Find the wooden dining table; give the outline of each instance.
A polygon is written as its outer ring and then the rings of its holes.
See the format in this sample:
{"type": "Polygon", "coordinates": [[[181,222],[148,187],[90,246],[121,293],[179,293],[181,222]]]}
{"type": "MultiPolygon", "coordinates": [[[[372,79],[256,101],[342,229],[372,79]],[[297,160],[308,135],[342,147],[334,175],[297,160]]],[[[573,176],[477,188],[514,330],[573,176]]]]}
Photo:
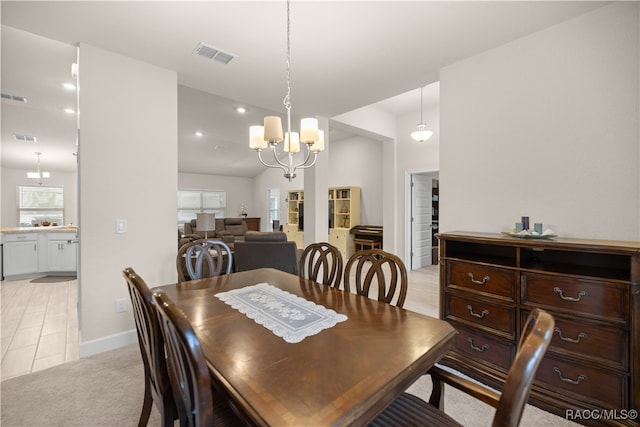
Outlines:
{"type": "Polygon", "coordinates": [[[327,426],[366,425],[451,349],[456,331],[447,322],[362,296],[339,290],[277,270],[265,268],[158,287],[152,291],[162,290],[185,314],[195,330],[215,384],[219,384],[225,395],[249,424],[264,426],[327,426]],[[345,320],[296,342],[288,342],[216,296],[222,293],[264,283],[345,316],[345,320]]]}

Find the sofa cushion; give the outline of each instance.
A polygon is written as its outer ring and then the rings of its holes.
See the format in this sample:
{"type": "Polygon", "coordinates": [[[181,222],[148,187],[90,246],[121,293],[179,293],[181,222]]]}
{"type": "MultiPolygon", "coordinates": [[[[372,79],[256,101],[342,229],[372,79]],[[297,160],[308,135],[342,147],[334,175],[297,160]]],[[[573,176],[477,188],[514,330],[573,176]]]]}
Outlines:
{"type": "Polygon", "coordinates": [[[245,241],[260,242],[276,242],[287,241],[286,233],[282,232],[262,232],[250,230],[244,234],[245,241]]]}

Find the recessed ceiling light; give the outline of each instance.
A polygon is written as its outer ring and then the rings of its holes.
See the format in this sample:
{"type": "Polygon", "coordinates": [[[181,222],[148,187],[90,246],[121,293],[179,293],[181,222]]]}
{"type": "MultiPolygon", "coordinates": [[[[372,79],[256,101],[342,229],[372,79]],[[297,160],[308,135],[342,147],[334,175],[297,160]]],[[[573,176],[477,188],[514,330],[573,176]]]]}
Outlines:
{"type": "Polygon", "coordinates": [[[66,112],[64,113],[73,114],[75,113],[75,110],[70,108],[66,108],[64,111],[66,112]]]}
{"type": "Polygon", "coordinates": [[[196,136],[201,137],[205,134],[204,133],[200,131],[196,131],[195,134],[196,136]]]}
{"type": "Polygon", "coordinates": [[[242,114],[247,112],[247,109],[245,107],[239,106],[235,108],[235,111],[242,114]]]}
{"type": "Polygon", "coordinates": [[[63,85],[65,89],[71,90],[75,90],[76,86],[74,84],[70,83],[64,83],[63,85]]]}

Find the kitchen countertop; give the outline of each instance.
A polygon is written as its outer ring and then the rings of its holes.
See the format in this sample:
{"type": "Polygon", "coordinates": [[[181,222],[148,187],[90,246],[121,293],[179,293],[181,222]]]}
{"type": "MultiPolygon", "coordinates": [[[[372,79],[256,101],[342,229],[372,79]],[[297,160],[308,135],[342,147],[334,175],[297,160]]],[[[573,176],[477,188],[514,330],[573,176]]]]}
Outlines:
{"type": "Polygon", "coordinates": [[[40,227],[24,227],[4,228],[0,229],[0,233],[21,233],[44,232],[54,232],[52,233],[61,232],[77,232],[77,226],[42,226],[40,227]]]}

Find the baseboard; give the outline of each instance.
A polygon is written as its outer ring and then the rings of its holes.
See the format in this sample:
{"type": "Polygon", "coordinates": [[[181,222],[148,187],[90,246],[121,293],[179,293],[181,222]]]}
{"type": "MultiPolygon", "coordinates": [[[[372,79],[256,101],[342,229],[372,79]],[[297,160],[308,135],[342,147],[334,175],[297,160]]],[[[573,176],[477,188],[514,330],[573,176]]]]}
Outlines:
{"type": "Polygon", "coordinates": [[[138,339],[136,329],[127,331],[80,343],[79,355],[82,358],[90,356],[107,351],[114,350],[118,348],[137,343],[138,339]]]}

